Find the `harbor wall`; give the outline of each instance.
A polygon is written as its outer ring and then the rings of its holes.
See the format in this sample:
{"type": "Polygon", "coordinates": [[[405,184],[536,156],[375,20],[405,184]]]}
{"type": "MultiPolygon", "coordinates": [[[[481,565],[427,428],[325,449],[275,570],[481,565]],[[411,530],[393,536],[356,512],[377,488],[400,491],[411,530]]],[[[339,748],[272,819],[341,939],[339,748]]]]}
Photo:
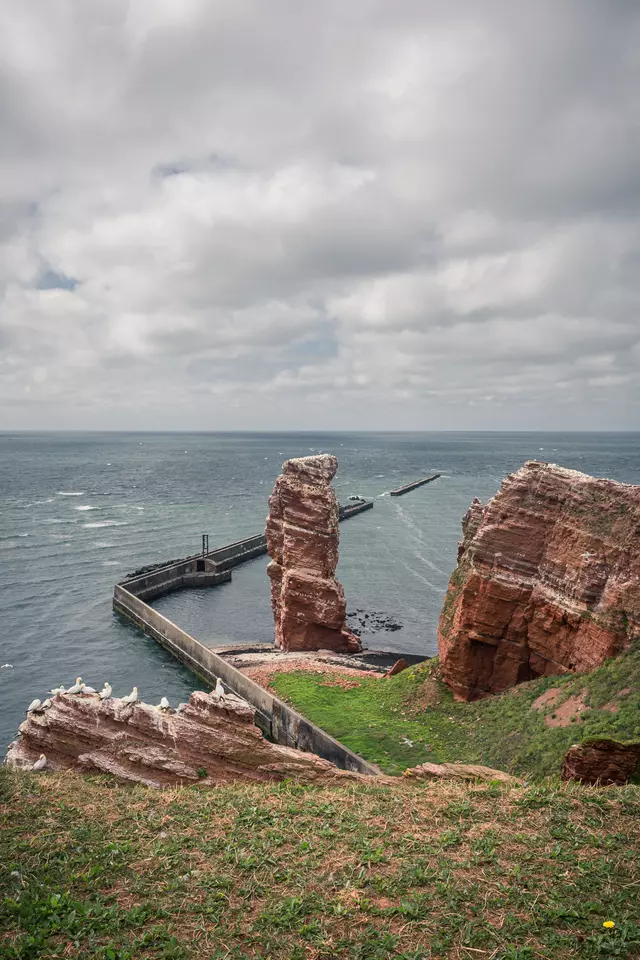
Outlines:
{"type": "MultiPolygon", "coordinates": [[[[198,675],[213,686],[219,677],[227,689],[248,702],[256,711],[256,723],[267,737],[280,744],[314,753],[341,768],[373,776],[380,774],[379,769],[354,753],[323,730],[308,721],[212,651],[147,604],[141,597],[133,594],[128,583],[115,585],[113,605],[115,611],[129,619],[146,634],[153,638],[198,675]]],[[[231,572],[223,572],[223,576],[230,580],[231,572]]]]}

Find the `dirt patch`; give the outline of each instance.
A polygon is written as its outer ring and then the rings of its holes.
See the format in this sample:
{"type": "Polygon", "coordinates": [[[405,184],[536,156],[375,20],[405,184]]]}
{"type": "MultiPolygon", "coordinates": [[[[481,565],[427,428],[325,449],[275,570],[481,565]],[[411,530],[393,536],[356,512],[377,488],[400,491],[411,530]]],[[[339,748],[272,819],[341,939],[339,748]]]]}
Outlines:
{"type": "Polygon", "coordinates": [[[411,699],[411,712],[415,715],[420,713],[427,709],[436,705],[440,702],[441,693],[438,681],[433,677],[424,681],[418,688],[415,695],[411,699]]]}
{"type": "Polygon", "coordinates": [[[246,668],[242,670],[244,674],[264,688],[274,692],[271,686],[274,676],[281,672],[310,672],[323,674],[326,679],[322,686],[333,686],[350,689],[356,686],[365,677],[379,677],[383,675],[370,672],[365,673],[361,670],[353,668],[337,666],[333,664],[329,665],[319,660],[314,660],[308,659],[293,660],[289,659],[280,663],[271,663],[260,666],[246,668]]]}
{"type": "Polygon", "coordinates": [[[532,707],[539,710],[548,707],[554,706],[558,701],[561,695],[562,691],[560,688],[551,688],[542,694],[533,702],[532,707]]]}
{"type": "Polygon", "coordinates": [[[617,714],[619,710],[619,705],[614,701],[604,705],[601,709],[609,711],[613,714],[617,714]]]}
{"type": "Polygon", "coordinates": [[[565,727],[569,725],[573,718],[577,718],[583,712],[588,709],[584,702],[585,690],[581,693],[567,698],[563,703],[556,707],[553,714],[548,714],[545,718],[546,725],[550,727],[565,727]]]}

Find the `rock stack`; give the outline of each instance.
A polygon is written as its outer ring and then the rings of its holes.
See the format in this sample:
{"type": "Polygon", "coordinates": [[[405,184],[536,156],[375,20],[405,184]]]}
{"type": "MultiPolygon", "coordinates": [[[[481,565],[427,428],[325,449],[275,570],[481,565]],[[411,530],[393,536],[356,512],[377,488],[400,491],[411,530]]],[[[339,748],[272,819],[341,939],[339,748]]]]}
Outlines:
{"type": "Polygon", "coordinates": [[[470,700],[501,691],[523,681],[570,671],[589,671],[627,647],[640,633],[640,487],[599,479],[551,464],[532,461],[504,480],[501,489],[485,507],[475,500],[463,521],[463,539],[459,547],[458,565],[451,578],[439,624],[438,640],[442,677],[458,698],[470,700]]]}
{"type": "Polygon", "coordinates": [[[285,651],[329,649],[333,651],[356,652],[361,649],[360,640],[346,628],[346,603],[342,586],[334,577],[338,559],[338,503],[331,482],[338,468],[337,458],[327,454],[285,461],[269,500],[269,514],[266,525],[267,549],[272,559],[267,569],[271,582],[271,598],[275,624],[275,646],[285,651]]]}

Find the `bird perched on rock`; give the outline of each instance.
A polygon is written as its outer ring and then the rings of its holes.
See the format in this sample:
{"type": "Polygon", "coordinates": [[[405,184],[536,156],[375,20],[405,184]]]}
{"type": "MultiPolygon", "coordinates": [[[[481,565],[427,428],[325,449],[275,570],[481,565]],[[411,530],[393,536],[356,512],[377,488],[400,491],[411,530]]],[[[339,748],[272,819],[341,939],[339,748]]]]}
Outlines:
{"type": "Polygon", "coordinates": [[[46,766],[47,760],[46,755],[40,754],[38,759],[34,762],[31,768],[32,771],[38,771],[42,770],[46,766]]]}
{"type": "Polygon", "coordinates": [[[42,705],[40,699],[34,699],[28,707],[26,712],[28,713],[36,711],[40,709],[42,705]]]}
{"type": "Polygon", "coordinates": [[[170,704],[167,698],[163,696],[160,701],[159,708],[163,710],[167,710],[170,709],[170,704]]]}
{"type": "Polygon", "coordinates": [[[97,691],[93,688],[83,683],[81,692],[84,694],[95,694],[97,691]]]}
{"type": "Polygon", "coordinates": [[[82,690],[84,686],[83,682],[81,677],[77,677],[74,685],[69,688],[66,692],[69,694],[79,694],[82,690]]]}
{"type": "Polygon", "coordinates": [[[66,692],[64,686],[60,685],[59,687],[55,688],[53,688],[50,692],[52,695],[63,694],[66,692]]]}
{"type": "Polygon", "coordinates": [[[46,698],[42,703],[40,708],[41,710],[45,710],[51,707],[52,706],[52,702],[50,698],[46,698]]]}
{"type": "Polygon", "coordinates": [[[112,694],[112,688],[109,682],[105,682],[102,689],[99,694],[101,700],[105,700],[110,698],[112,694]]]}
{"type": "Polygon", "coordinates": [[[122,698],[122,702],[126,704],[135,704],[138,700],[138,690],[135,685],[133,689],[129,695],[122,698]]]}
{"type": "Polygon", "coordinates": [[[219,699],[224,699],[225,695],[225,690],[220,678],[217,678],[214,692],[215,696],[219,699]]]}

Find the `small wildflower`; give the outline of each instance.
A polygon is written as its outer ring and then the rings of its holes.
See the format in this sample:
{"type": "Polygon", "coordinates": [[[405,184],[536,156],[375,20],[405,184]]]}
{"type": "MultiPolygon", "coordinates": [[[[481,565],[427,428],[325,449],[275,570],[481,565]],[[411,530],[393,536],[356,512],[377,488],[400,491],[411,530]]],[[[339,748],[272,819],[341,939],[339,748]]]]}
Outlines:
{"type": "Polygon", "coordinates": [[[607,929],[613,929],[615,926],[615,922],[611,920],[605,920],[603,923],[603,927],[607,929]]]}

